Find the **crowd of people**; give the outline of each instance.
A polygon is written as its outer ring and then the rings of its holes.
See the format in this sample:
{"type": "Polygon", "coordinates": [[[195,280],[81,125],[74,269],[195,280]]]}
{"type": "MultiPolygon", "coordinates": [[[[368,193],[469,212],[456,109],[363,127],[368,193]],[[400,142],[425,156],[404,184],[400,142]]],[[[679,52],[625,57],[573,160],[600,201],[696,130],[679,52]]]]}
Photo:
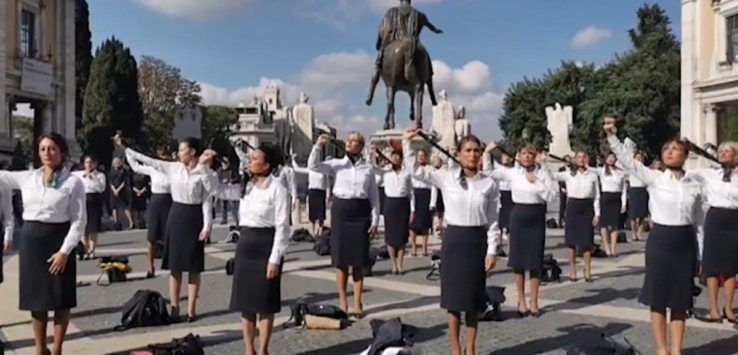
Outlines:
{"type": "Polygon", "coordinates": [[[732,303],[738,266],[738,237],[735,233],[738,208],[737,144],[728,142],[716,148],[716,162],[707,169],[684,169],[691,146],[680,139],[664,143],[659,166],[645,167],[643,155],[627,137],[624,143],[617,137],[616,120],[607,117],[603,127],[610,149],[599,167],[590,165],[594,158],[585,150],[563,160],[563,167],[555,172],[549,168],[550,155],[527,143],[512,155],[493,142],[485,145],[473,134],[460,139],[453,152],[443,151],[445,162],[413,142],[428,137],[415,128],[406,130],[401,146],[387,151],[368,149],[363,135],[351,131],[344,144],[345,157],[324,159],[324,147],[337,142],[325,134],[318,138],[304,168],[273,145],[237,145],[238,170],[194,139],[180,141],[175,157],[160,149],[151,157],[133,149],[119,135],[114,142],[125,154],[115,158],[107,175],[91,154],[84,157],[82,170],[72,171],[63,164],[70,154],[66,141],[56,133],[41,135],[37,146],[42,167],[25,171],[0,171],[0,198],[6,252],[16,247],[19,253],[20,309],[30,311],[37,354],[59,354],[76,300],[76,261],[73,252],[81,240],[85,248],[84,259],[94,258],[108,194],[115,223],[121,223],[117,211],[122,210],[130,227],[146,227],[149,245],[147,278],[155,277],[154,255],[159,247],[163,255],[161,269],[169,270],[170,312],[174,320],[197,322],[197,303],[205,260],[205,244],[210,240],[216,201],[222,201],[224,222],[230,209],[241,233],[236,248],[230,310],[241,314],[246,354],[267,353],[275,316],[281,309],[281,274],[293,224],[291,215],[298,202],[295,174],[308,174],[308,214],[314,237],[321,234],[330,220],[331,263],[335,270],[339,309],[360,319],[364,315],[363,282],[370,260],[370,241],[377,236],[382,219],[393,274],[403,275],[406,249],[410,243],[410,255],[429,255],[428,237],[441,231],[441,307],[447,311],[451,354],[461,354],[461,322],[466,326],[466,354],[475,354],[479,312],[486,308],[486,281],[502,254],[515,275],[519,317],[540,317],[539,295],[546,241],[548,207],[559,197],[565,244],[569,249],[569,282],[578,282],[577,255],[584,256],[584,281],[593,283],[592,256],[596,231],[608,257],[617,258],[620,231],[629,226],[632,241],[645,240],[646,272],[639,301],[649,307],[658,354],[681,354],[687,315],[693,309],[694,276],[706,277],[711,308],[704,322],[737,322],[732,303]],[[14,243],[13,190],[21,190],[23,230],[14,243]],[[47,312],[54,311],[54,343],[51,351],[46,348],[47,312]],[[187,312],[180,312],[180,295],[185,272],[188,286],[187,312]],[[347,288],[349,273],[353,280],[353,305],[349,307],[347,288]],[[720,282],[725,287],[725,304],[719,308],[718,293],[720,282]],[[670,314],[671,346],[666,346],[667,310],[670,314]],[[531,293],[526,298],[526,275],[531,293]],[[258,326],[259,348],[254,347],[258,326]]]}

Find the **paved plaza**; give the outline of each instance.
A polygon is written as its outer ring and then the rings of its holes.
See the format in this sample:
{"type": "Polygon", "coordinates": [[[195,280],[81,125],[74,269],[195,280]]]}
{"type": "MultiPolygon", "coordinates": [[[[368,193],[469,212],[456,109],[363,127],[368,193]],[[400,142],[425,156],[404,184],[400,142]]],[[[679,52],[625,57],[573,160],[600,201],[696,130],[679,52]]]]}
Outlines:
{"type": "MultiPolygon", "coordinates": [[[[644,272],[644,242],[621,244],[621,255],[615,259],[594,259],[595,282],[589,284],[565,282],[548,284],[540,290],[543,315],[539,318],[516,319],[516,300],[512,272],[507,267],[505,257],[498,262],[498,267],[488,280],[488,285],[506,286],[507,301],[503,308],[504,321],[480,323],[479,354],[565,354],[565,349],[575,344],[591,344],[603,332],[621,340],[625,338],[643,354],[654,354],[648,310],[636,302],[644,272]]],[[[155,290],[168,297],[168,273],[160,272],[155,279],[144,279],[146,267],[145,231],[123,231],[103,234],[98,255],[125,254],[130,256],[133,269],[129,282],[99,287],[95,282],[99,274],[96,261],[78,262],[78,280],[83,284],[78,289],[78,306],[74,311],[65,348],[65,354],[125,354],[145,348],[148,343],[164,342],[191,332],[202,337],[208,354],[244,354],[239,315],[227,311],[232,279],[224,273],[224,265],[233,252],[234,245],[213,243],[206,248],[206,265],[198,309],[199,319],[196,323],[133,329],[118,333],[112,328],[120,323],[120,307],[139,289],[155,290]]],[[[431,265],[427,257],[408,258],[405,276],[391,275],[389,261],[379,261],[374,268],[374,275],[366,280],[365,307],[368,315],[342,331],[325,331],[282,329],[281,325],[289,316],[289,305],[300,296],[307,296],[311,302],[337,303],[333,269],[329,266],[330,258],[316,256],[310,243],[293,243],[286,256],[282,286],[282,311],[278,314],[271,349],[271,354],[356,354],[369,346],[372,336],[369,321],[374,318],[401,317],[403,322],[419,327],[418,344],[424,354],[448,354],[448,341],[445,312],[439,308],[439,283],[424,279],[431,265]]],[[[5,282],[2,286],[0,306],[0,337],[5,340],[8,354],[32,354],[33,348],[29,313],[17,311],[18,299],[17,279],[18,257],[5,256],[5,282]]],[[[686,354],[738,354],[738,330],[729,324],[708,324],[690,318],[686,342],[686,354]]],[[[561,263],[565,262],[566,250],[563,246],[563,230],[548,230],[547,248],[561,263]]],[[[214,232],[215,242],[225,237],[228,229],[220,225],[214,232]]],[[[705,312],[707,301],[705,295],[697,299],[697,312],[705,312]]],[[[567,280],[568,266],[562,264],[562,279],[567,280]]],[[[440,248],[440,241],[433,239],[432,248],[440,248]]],[[[181,306],[186,309],[186,299],[181,306]]]]}

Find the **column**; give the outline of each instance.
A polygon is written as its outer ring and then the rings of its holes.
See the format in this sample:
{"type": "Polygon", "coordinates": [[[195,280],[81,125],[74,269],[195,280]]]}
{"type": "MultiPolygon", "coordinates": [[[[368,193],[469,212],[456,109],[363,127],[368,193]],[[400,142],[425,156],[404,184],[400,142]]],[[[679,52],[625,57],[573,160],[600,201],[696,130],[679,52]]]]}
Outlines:
{"type": "Polygon", "coordinates": [[[697,143],[701,145],[708,143],[717,144],[717,114],[718,106],[711,104],[703,105],[703,112],[700,136],[700,138],[697,143]]]}
{"type": "Polygon", "coordinates": [[[692,129],[693,110],[692,110],[694,99],[692,84],[695,79],[695,62],[694,58],[695,38],[695,23],[696,3],[694,0],[682,0],[682,28],[681,67],[681,122],[680,126],[681,132],[681,136],[696,140],[696,136],[692,129]]]}
{"type": "Polygon", "coordinates": [[[6,63],[7,59],[6,46],[6,8],[7,10],[6,0],[0,0],[0,25],[0,51],[0,78],[3,80],[0,80],[0,137],[9,137],[10,131],[10,120],[12,116],[9,112],[9,102],[6,96],[6,73],[6,63]]]}

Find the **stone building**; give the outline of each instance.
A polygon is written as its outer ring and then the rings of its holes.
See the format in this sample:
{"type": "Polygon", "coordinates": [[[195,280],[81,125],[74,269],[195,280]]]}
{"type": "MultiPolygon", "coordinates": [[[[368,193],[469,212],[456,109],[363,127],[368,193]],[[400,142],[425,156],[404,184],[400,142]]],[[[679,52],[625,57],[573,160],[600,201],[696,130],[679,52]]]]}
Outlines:
{"type": "Polygon", "coordinates": [[[74,151],[78,152],[75,136],[75,0],[0,0],[0,81],[0,155],[10,155],[15,147],[12,114],[18,104],[29,104],[34,112],[34,137],[45,131],[55,131],[66,137],[74,151]]]}

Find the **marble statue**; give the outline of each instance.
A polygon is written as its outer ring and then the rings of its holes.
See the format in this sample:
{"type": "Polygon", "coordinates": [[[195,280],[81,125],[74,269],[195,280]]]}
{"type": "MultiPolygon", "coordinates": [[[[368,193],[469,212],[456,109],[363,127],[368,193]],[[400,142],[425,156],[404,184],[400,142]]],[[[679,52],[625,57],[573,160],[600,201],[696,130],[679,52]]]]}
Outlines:
{"type": "Polygon", "coordinates": [[[546,107],[545,110],[547,118],[547,128],[552,136],[549,148],[549,152],[560,157],[568,155],[571,156],[575,156],[570,145],[569,135],[573,122],[573,108],[569,106],[562,107],[559,103],[555,103],[555,107],[546,107]]]}
{"type": "Polygon", "coordinates": [[[292,148],[294,153],[299,161],[306,160],[311,150],[313,134],[315,123],[314,110],[312,106],[308,104],[309,97],[302,91],[300,94],[299,102],[292,110],[292,148]]]}
{"type": "Polygon", "coordinates": [[[452,103],[448,101],[448,96],[446,90],[441,90],[439,94],[440,99],[435,107],[433,107],[433,113],[432,130],[438,139],[438,144],[448,150],[454,150],[456,143],[456,131],[455,127],[456,111],[452,103]]]}
{"type": "Polygon", "coordinates": [[[460,105],[457,110],[457,114],[455,124],[455,134],[456,142],[459,142],[461,138],[471,134],[471,126],[470,122],[466,118],[466,109],[464,106],[460,105]]]}

